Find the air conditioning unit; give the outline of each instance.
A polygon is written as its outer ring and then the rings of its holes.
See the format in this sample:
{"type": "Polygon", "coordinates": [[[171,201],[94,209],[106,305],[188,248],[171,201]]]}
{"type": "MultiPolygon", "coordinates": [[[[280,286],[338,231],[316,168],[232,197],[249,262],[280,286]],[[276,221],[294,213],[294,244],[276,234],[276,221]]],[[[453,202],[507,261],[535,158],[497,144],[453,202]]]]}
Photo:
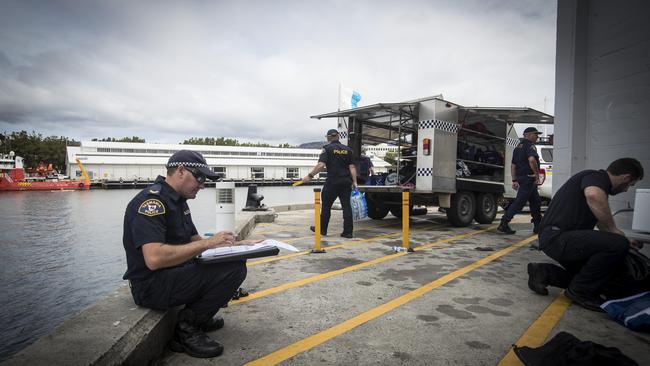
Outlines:
{"type": "Polygon", "coordinates": [[[235,182],[215,182],[216,194],[216,232],[223,231],[230,231],[235,232],[235,182]]]}
{"type": "Polygon", "coordinates": [[[642,232],[650,232],[650,189],[636,189],[634,208],[633,221],[632,226],[632,230],[642,232]]]}

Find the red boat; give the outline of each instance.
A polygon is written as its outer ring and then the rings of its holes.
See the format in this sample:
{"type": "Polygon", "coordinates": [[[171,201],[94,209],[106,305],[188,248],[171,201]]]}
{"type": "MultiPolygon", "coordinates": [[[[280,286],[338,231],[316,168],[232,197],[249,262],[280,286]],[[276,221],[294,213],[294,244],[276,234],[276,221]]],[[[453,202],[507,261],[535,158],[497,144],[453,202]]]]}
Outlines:
{"type": "Polygon", "coordinates": [[[43,169],[38,169],[38,174],[26,174],[23,165],[23,158],[17,156],[12,152],[8,155],[0,155],[0,191],[30,191],[39,190],[43,191],[60,190],[88,190],[90,187],[90,180],[86,171],[78,160],[77,161],[82,172],[82,179],[78,180],[69,179],[57,174],[53,174],[52,170],[46,171],[43,169]]]}

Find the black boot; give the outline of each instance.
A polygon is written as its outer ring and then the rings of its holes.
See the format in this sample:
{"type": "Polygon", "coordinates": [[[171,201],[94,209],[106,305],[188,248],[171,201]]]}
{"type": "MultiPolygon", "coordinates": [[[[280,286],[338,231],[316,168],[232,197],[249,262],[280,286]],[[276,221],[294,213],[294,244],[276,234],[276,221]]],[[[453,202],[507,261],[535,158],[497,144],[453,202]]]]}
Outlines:
{"type": "Polygon", "coordinates": [[[174,335],[170,345],[171,350],[177,352],[183,352],[193,357],[202,358],[209,358],[218,356],[223,353],[223,346],[219,343],[213,340],[198,326],[195,314],[190,309],[182,309],[179,313],[174,335]]]}
{"type": "Polygon", "coordinates": [[[601,300],[595,297],[582,294],[577,292],[573,290],[569,287],[564,292],[565,296],[573,302],[586,309],[597,312],[605,312],[600,306],[602,302],[601,300]]]}
{"type": "MultiPolygon", "coordinates": [[[[323,236],[327,236],[327,232],[321,228],[321,235],[323,236]]],[[[310,230],[313,232],[315,232],[315,226],[310,226],[310,230]]]]}
{"type": "Polygon", "coordinates": [[[502,221],[499,226],[498,225],[497,231],[507,234],[515,234],[516,232],[516,231],[509,227],[508,222],[504,222],[502,221]]]}
{"type": "Polygon", "coordinates": [[[225,323],[224,319],[220,316],[216,314],[211,318],[205,322],[201,325],[201,329],[205,332],[210,332],[215,331],[224,327],[225,323]]]}
{"type": "Polygon", "coordinates": [[[535,234],[539,234],[539,231],[540,221],[533,221],[533,225],[534,225],[533,229],[533,233],[535,234]]]}
{"type": "Polygon", "coordinates": [[[547,282],[544,269],[540,264],[533,263],[529,263],[527,267],[527,271],[529,276],[528,283],[528,287],[533,291],[538,294],[543,295],[548,295],[547,282]]]}

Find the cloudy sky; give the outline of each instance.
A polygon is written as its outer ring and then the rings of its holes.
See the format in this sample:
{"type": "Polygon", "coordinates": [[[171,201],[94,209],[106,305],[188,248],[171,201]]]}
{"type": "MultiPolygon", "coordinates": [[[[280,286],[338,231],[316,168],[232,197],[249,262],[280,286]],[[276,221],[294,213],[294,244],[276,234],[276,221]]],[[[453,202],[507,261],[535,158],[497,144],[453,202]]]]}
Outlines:
{"type": "Polygon", "coordinates": [[[325,130],[335,126],[335,120],[313,120],[309,116],[337,110],[339,84],[361,93],[360,106],[382,102],[398,102],[442,93],[446,99],[464,105],[501,106],[528,106],[553,114],[556,11],[555,0],[345,1],[311,0],[237,1],[120,1],[0,0],[0,131],[34,130],[45,135],[64,135],[81,141],[96,137],[141,136],[149,142],[177,143],[189,137],[222,136],[254,141],[298,143],[322,139],[325,130]]]}

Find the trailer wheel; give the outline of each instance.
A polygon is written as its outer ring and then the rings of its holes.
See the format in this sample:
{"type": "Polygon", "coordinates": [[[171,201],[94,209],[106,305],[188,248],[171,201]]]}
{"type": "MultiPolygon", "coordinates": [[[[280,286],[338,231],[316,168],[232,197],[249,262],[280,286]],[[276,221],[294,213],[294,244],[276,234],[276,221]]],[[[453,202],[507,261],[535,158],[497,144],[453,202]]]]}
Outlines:
{"type": "Polygon", "coordinates": [[[475,220],[481,224],[488,224],[492,223],[497,213],[497,206],[496,201],[493,195],[489,193],[481,193],[477,195],[476,204],[475,220]]]}
{"type": "Polygon", "coordinates": [[[371,199],[367,199],[366,202],[367,202],[368,216],[372,219],[376,220],[380,220],[384,218],[388,213],[390,209],[386,206],[377,204],[375,200],[371,199]]]}
{"type": "MultiPolygon", "coordinates": [[[[390,211],[394,216],[398,218],[402,218],[402,205],[400,204],[398,205],[396,205],[390,206],[390,211]]],[[[409,206],[409,217],[412,216],[413,212],[413,206],[409,206]]]]}
{"type": "Polygon", "coordinates": [[[473,221],[475,214],[475,198],[472,192],[462,191],[451,195],[451,207],[446,210],[448,220],[453,226],[462,227],[468,226],[473,221]]]}

